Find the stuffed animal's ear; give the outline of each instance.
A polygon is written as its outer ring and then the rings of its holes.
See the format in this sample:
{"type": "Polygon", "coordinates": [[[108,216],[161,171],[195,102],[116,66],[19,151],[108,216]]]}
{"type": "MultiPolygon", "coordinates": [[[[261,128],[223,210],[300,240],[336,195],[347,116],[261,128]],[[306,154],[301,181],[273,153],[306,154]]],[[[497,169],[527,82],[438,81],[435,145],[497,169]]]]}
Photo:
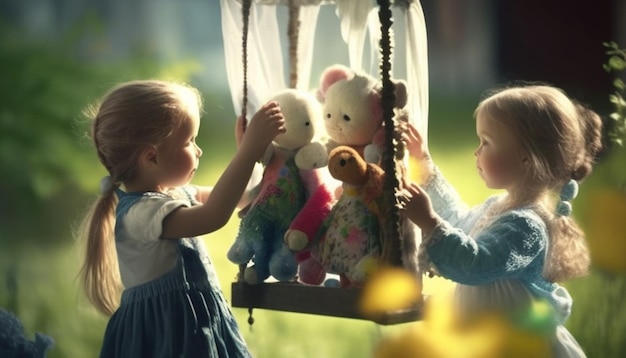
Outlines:
{"type": "Polygon", "coordinates": [[[324,102],[326,97],[326,93],[329,87],[333,84],[341,80],[346,80],[351,78],[354,76],[354,72],[347,67],[342,65],[334,65],[327,68],[323,73],[321,77],[320,84],[319,88],[317,92],[317,98],[320,102],[324,102]]]}
{"type": "Polygon", "coordinates": [[[371,91],[369,95],[369,100],[371,108],[372,113],[372,117],[376,120],[381,121],[383,116],[382,104],[381,99],[382,101],[381,95],[380,88],[371,91]]]}
{"type": "Polygon", "coordinates": [[[395,91],[395,107],[398,108],[403,108],[407,103],[408,99],[407,86],[405,81],[401,80],[398,80],[393,82],[394,83],[395,91]]]}

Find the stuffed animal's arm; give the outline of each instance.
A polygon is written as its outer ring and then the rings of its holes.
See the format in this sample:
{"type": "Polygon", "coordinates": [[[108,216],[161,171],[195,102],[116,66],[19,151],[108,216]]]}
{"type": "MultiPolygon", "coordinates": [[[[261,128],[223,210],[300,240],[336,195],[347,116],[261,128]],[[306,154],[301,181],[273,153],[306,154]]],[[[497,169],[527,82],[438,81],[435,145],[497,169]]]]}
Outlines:
{"type": "Polygon", "coordinates": [[[364,158],[366,162],[371,163],[378,164],[381,162],[382,156],[382,151],[377,144],[370,144],[364,147],[364,158]]]}
{"type": "Polygon", "coordinates": [[[333,195],[329,189],[325,184],[321,184],[308,200],[304,206],[298,213],[292,222],[284,237],[285,241],[291,250],[298,251],[302,250],[309,245],[320,228],[324,220],[330,212],[335,201],[333,195]]]}
{"type": "Polygon", "coordinates": [[[317,142],[313,142],[306,145],[299,149],[295,157],[295,161],[298,168],[303,169],[313,169],[323,167],[328,165],[328,155],[327,148],[321,143],[317,142]]]}

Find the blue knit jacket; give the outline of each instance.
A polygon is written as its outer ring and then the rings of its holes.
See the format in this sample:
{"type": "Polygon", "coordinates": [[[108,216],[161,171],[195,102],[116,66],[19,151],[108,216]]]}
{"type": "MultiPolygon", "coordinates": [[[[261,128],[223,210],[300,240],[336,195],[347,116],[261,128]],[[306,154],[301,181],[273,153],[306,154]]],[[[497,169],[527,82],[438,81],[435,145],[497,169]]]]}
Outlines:
{"type": "Polygon", "coordinates": [[[530,206],[492,214],[493,205],[497,200],[496,196],[490,198],[478,206],[470,208],[462,202],[458,194],[437,168],[424,187],[431,199],[434,210],[443,220],[423,239],[420,249],[420,267],[426,271],[431,270],[444,277],[461,284],[470,285],[481,285],[500,280],[518,280],[534,297],[546,299],[554,308],[556,323],[563,324],[570,315],[572,300],[566,289],[555,283],[547,281],[542,275],[549,238],[546,223],[530,206]]]}

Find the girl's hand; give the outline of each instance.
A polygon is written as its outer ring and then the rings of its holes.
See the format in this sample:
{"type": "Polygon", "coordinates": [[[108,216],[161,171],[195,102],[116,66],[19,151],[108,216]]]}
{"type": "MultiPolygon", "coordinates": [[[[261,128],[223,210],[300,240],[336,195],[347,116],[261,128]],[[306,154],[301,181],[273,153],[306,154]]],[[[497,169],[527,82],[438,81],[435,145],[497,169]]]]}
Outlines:
{"type": "Polygon", "coordinates": [[[429,152],[428,147],[419,131],[411,124],[407,122],[405,130],[402,131],[402,139],[409,154],[409,156],[419,163],[421,176],[421,183],[425,182],[429,176],[433,173],[434,169],[434,162],[433,162],[429,152]]]}
{"type": "Polygon", "coordinates": [[[404,212],[406,216],[418,226],[419,226],[425,236],[436,226],[441,219],[439,217],[434,211],[429,197],[418,184],[409,181],[400,192],[398,196],[404,212]]]}
{"type": "Polygon", "coordinates": [[[421,162],[425,160],[430,160],[430,154],[427,146],[422,136],[416,128],[411,123],[406,123],[406,130],[402,131],[402,139],[409,153],[409,155],[421,162]]]}
{"type": "Polygon", "coordinates": [[[254,153],[258,153],[259,158],[263,155],[264,151],[277,135],[286,131],[284,117],[277,102],[271,100],[258,110],[250,121],[246,130],[241,140],[241,147],[249,148],[254,153]]]}

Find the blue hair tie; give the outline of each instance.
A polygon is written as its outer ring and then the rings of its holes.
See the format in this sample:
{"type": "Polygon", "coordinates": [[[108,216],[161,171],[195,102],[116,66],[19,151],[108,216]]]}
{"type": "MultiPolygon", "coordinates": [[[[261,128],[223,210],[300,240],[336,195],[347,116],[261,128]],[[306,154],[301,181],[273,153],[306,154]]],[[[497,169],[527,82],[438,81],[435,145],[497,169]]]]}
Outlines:
{"type": "Polygon", "coordinates": [[[572,210],[572,206],[570,202],[566,201],[560,201],[557,205],[556,214],[559,216],[568,216],[571,214],[572,210]]]}
{"type": "Polygon", "coordinates": [[[560,192],[560,197],[561,201],[570,201],[574,199],[577,195],[578,193],[578,184],[575,180],[571,179],[568,183],[564,185],[560,192]]]}
{"type": "Polygon", "coordinates": [[[569,202],[577,196],[578,192],[578,184],[575,180],[571,179],[563,187],[560,192],[560,200],[558,204],[557,203],[556,214],[559,216],[569,216],[572,211],[572,204],[569,202]]]}
{"type": "Polygon", "coordinates": [[[100,193],[104,195],[113,190],[114,184],[112,180],[111,176],[108,175],[103,177],[100,181],[100,193]]]}

